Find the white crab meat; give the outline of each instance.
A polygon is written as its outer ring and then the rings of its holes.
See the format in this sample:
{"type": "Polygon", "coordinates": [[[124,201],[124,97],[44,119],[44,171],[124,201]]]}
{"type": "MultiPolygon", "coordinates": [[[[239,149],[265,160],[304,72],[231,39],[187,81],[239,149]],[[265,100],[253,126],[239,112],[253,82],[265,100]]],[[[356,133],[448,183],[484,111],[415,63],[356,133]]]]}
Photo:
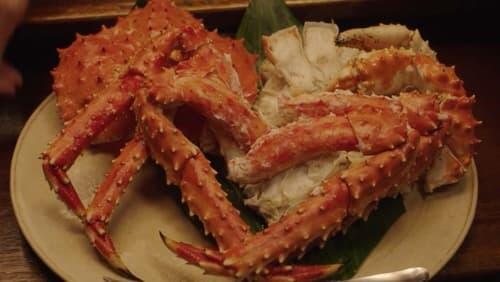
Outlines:
{"type": "Polygon", "coordinates": [[[279,31],[271,35],[263,38],[263,44],[267,57],[280,71],[282,75],[290,86],[297,89],[299,91],[305,91],[310,92],[318,90],[318,82],[324,80],[323,75],[318,68],[310,63],[306,57],[301,36],[297,27],[294,26],[289,28],[279,31]]]}
{"type": "Polygon", "coordinates": [[[325,82],[334,80],[339,73],[339,72],[349,61],[359,53],[359,50],[354,48],[337,46],[336,41],[339,31],[338,26],[333,23],[313,22],[306,22],[303,29],[304,47],[306,56],[309,62],[320,70],[323,75],[323,81],[319,82],[321,90],[325,90],[326,85],[325,82]]]}
{"type": "Polygon", "coordinates": [[[428,42],[423,39],[418,30],[409,30],[406,26],[398,24],[379,24],[381,25],[362,28],[357,28],[344,31],[339,35],[338,39],[339,45],[348,46],[364,50],[382,49],[390,47],[410,49],[416,52],[423,53],[435,57],[436,53],[430,48],[428,42]]]}

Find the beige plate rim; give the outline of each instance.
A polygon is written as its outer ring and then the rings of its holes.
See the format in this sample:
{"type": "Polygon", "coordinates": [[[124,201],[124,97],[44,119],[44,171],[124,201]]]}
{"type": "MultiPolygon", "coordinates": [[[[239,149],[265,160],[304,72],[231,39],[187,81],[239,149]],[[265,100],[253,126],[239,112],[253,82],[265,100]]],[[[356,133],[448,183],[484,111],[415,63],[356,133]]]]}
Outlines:
{"type": "MultiPolygon", "coordinates": [[[[28,232],[28,228],[21,213],[21,209],[16,198],[17,193],[15,193],[16,182],[15,179],[18,156],[22,142],[27,134],[31,125],[37,118],[44,108],[51,103],[55,96],[51,94],[38,106],[27,121],[18,138],[11,162],[10,177],[10,188],[11,202],[13,206],[15,215],[21,230],[24,236],[37,255],[45,262],[48,267],[62,278],[66,280],[72,280],[75,278],[63,269],[59,267],[57,262],[49,255],[43,251],[32,234],[28,232]]],[[[474,218],[476,210],[478,193],[478,179],[477,170],[474,160],[471,166],[472,170],[472,174],[473,190],[468,213],[461,232],[454,242],[447,251],[447,255],[439,262],[435,264],[437,269],[429,269],[431,276],[434,276],[449,260],[456,252],[462,243],[470,228],[474,218]]]]}
{"type": "Polygon", "coordinates": [[[45,98],[32,114],[24,126],[18,138],[11,162],[10,177],[10,191],[11,201],[17,221],[24,236],[37,255],[42,259],[49,268],[65,280],[72,280],[72,276],[64,271],[63,269],[59,269],[56,262],[51,259],[49,255],[43,252],[41,247],[37,244],[35,239],[32,237],[31,233],[27,232],[28,229],[23,217],[20,214],[20,208],[17,203],[14,190],[16,186],[15,177],[13,177],[16,173],[17,161],[22,141],[29,130],[30,126],[44,108],[55,98],[54,94],[50,94],[47,98],[45,98]]]}

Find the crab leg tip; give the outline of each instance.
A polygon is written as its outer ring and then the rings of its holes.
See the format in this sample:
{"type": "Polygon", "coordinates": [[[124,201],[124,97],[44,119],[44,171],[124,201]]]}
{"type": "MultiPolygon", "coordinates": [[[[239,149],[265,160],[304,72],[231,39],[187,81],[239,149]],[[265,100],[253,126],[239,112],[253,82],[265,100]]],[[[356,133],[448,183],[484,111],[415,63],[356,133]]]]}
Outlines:
{"type": "Polygon", "coordinates": [[[175,252],[176,248],[177,250],[178,244],[176,242],[170,239],[160,231],[159,232],[160,238],[161,238],[163,243],[172,251],[175,252]]]}
{"type": "Polygon", "coordinates": [[[118,255],[114,255],[114,256],[108,258],[108,261],[112,267],[118,271],[119,273],[125,277],[134,281],[143,281],[143,280],[129,270],[127,266],[126,266],[118,255]]]}
{"type": "Polygon", "coordinates": [[[228,259],[227,259],[223,261],[223,265],[225,266],[229,266],[234,264],[234,260],[228,259]]]}
{"type": "Polygon", "coordinates": [[[330,264],[332,265],[327,265],[324,270],[325,276],[325,277],[333,274],[337,272],[342,266],[342,264],[330,264]]]}

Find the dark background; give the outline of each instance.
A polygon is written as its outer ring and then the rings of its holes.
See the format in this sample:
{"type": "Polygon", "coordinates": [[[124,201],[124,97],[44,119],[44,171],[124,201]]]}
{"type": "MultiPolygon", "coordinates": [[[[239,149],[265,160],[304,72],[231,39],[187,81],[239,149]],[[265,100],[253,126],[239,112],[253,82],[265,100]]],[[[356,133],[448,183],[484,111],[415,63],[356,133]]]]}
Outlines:
{"type": "MultiPolygon", "coordinates": [[[[444,281],[500,281],[500,187],[498,187],[500,136],[497,125],[500,121],[500,33],[499,14],[493,1],[377,1],[342,1],[338,3],[305,7],[294,7],[293,11],[300,20],[329,20],[333,17],[341,29],[384,23],[401,23],[413,28],[418,28],[425,39],[429,40],[433,49],[437,51],[439,60],[448,65],[455,65],[457,73],[465,82],[465,86],[469,92],[476,95],[478,102],[475,108],[475,115],[485,123],[479,127],[477,135],[485,142],[478,146],[476,161],[478,167],[480,192],[476,216],[471,229],[459,251],[438,275],[435,280],[444,281]]],[[[13,99],[0,99],[0,281],[53,281],[58,279],[33,252],[18,229],[9,198],[9,177],[10,163],[16,140],[24,123],[35,108],[51,91],[50,71],[58,62],[56,48],[66,47],[74,40],[76,31],[84,34],[97,31],[101,24],[112,24],[114,19],[110,18],[62,22],[29,22],[33,14],[28,14],[28,23],[21,26],[12,39],[6,54],[7,59],[21,71],[24,77],[24,85],[13,99]]],[[[209,29],[217,27],[223,33],[234,34],[242,14],[241,9],[224,13],[200,13],[209,29]]],[[[31,3],[37,5],[50,2],[38,0],[31,3]]]]}

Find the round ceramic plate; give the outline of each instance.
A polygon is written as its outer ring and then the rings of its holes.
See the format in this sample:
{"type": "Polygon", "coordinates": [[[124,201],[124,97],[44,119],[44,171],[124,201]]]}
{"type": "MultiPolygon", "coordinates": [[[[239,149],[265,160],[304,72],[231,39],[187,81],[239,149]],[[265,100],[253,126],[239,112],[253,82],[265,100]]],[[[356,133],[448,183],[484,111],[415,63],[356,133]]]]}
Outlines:
{"type": "MultiPolygon", "coordinates": [[[[65,280],[76,281],[101,281],[105,277],[125,280],[107,267],[90,245],[79,222],[55,196],[44,178],[41,167],[40,154],[62,127],[56,114],[55,99],[52,95],[41,104],[28,121],[19,138],[12,161],[11,174],[11,196],[16,216],[23,233],[37,254],[57,273],[65,280]]],[[[146,281],[229,281],[225,278],[203,275],[201,270],[178,259],[162,244],[158,231],[162,231],[171,238],[200,245],[209,244],[187,218],[165,188],[160,171],[149,163],[134,180],[113,216],[109,228],[117,248],[125,263],[133,272],[146,281]]],[[[417,191],[405,196],[406,213],[397,220],[367,259],[359,271],[358,276],[390,271],[416,266],[426,267],[433,276],[453,255],[465,237],[474,216],[477,197],[477,173],[473,164],[461,182],[423,198],[417,191]]],[[[93,189],[102,179],[112,157],[108,154],[86,150],[70,170],[69,174],[85,203],[89,201],[93,189]]]]}

